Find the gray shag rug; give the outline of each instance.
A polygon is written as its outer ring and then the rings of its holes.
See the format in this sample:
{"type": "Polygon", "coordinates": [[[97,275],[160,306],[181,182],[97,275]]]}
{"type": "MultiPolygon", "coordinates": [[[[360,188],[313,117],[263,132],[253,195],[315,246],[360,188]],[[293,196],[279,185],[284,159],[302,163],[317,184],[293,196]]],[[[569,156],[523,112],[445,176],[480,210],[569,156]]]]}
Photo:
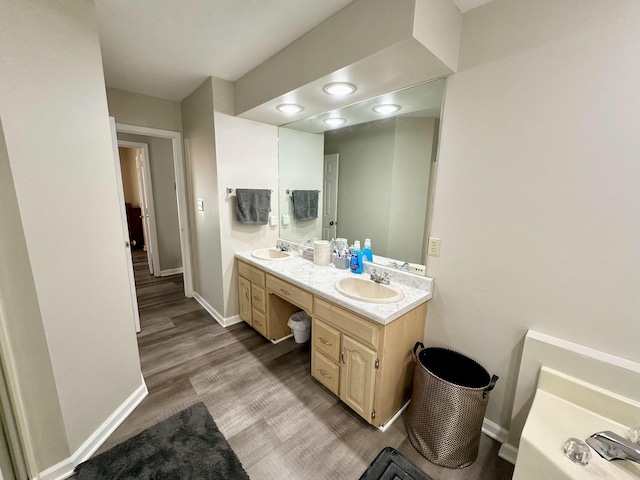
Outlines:
{"type": "Polygon", "coordinates": [[[174,415],[128,440],[95,457],[77,466],[75,471],[77,480],[122,480],[126,479],[147,480],[167,479],[186,480],[192,479],[205,480],[211,479],[250,480],[237,457],[219,430],[204,404],[198,403],[174,415]]]}

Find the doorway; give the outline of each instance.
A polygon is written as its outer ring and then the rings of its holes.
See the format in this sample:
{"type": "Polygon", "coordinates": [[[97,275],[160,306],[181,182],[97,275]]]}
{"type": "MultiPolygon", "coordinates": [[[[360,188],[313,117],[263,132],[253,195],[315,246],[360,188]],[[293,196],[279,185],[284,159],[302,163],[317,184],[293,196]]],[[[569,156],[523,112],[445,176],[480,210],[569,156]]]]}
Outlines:
{"type": "Polygon", "coordinates": [[[150,164],[149,147],[147,143],[118,140],[118,150],[119,150],[127,218],[129,223],[129,231],[133,250],[143,249],[145,253],[150,274],[154,275],[156,267],[161,273],[158,249],[158,243],[151,171],[150,164]]]}
{"type": "Polygon", "coordinates": [[[141,177],[147,177],[138,183],[146,185],[148,197],[147,207],[150,211],[143,214],[143,221],[149,212],[149,221],[141,224],[148,223],[148,243],[151,250],[151,264],[150,269],[155,276],[170,275],[180,272],[175,267],[163,268],[162,254],[163,240],[162,222],[159,216],[160,201],[175,203],[177,222],[177,241],[179,245],[177,255],[181,261],[181,267],[184,278],[184,296],[193,298],[193,281],[188,219],[186,180],[184,161],[182,150],[182,136],[180,132],[116,123],[116,130],[118,137],[118,142],[147,143],[160,139],[170,144],[171,161],[173,170],[173,191],[169,193],[165,187],[159,195],[158,189],[154,190],[154,176],[151,167],[153,160],[149,155],[149,150],[144,151],[144,146],[134,146],[146,153],[146,162],[142,160],[141,177]],[[147,141],[140,141],[140,137],[146,137],[147,141]],[[134,135],[139,137],[133,138],[127,135],[134,135]],[[154,228],[156,231],[154,240],[154,228]]]}

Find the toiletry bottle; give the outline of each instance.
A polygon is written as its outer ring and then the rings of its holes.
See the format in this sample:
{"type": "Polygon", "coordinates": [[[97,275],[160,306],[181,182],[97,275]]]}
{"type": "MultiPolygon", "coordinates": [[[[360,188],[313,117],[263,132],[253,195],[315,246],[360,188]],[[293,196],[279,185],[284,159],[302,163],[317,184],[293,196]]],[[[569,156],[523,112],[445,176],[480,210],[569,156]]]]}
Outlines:
{"type": "Polygon", "coordinates": [[[371,246],[371,240],[369,239],[365,239],[364,244],[364,248],[362,252],[363,256],[367,261],[372,262],[373,262],[373,256],[371,246]]]}
{"type": "Polygon", "coordinates": [[[350,268],[352,273],[361,274],[363,270],[362,259],[362,253],[360,250],[360,245],[359,241],[355,241],[351,253],[350,268]]]}

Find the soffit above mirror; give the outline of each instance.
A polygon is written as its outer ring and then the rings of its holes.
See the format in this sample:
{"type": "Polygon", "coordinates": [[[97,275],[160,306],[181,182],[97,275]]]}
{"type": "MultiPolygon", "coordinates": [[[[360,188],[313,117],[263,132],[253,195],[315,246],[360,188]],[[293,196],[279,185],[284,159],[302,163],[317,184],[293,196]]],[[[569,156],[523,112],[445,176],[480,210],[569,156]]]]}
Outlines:
{"type": "Polygon", "coordinates": [[[356,103],[393,91],[449,75],[456,71],[462,15],[453,2],[429,2],[422,0],[357,0],[244,76],[236,82],[236,113],[239,117],[277,125],[281,125],[356,103]],[[324,92],[323,87],[332,82],[349,82],[358,87],[353,94],[342,97],[332,97],[324,92]],[[293,103],[303,107],[302,112],[286,114],[276,109],[277,105],[293,103]]]}

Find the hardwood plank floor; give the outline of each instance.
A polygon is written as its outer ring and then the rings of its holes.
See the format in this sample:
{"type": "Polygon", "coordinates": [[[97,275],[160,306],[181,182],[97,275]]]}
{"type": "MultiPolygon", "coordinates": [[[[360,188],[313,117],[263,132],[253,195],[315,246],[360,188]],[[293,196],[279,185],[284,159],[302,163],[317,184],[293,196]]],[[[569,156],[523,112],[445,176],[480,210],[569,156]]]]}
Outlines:
{"type": "Polygon", "coordinates": [[[496,455],[500,444],[483,435],[478,460],[471,466],[461,470],[453,470],[431,464],[414,449],[408,440],[402,418],[383,433],[365,422],[310,376],[310,353],[308,344],[298,345],[291,339],[276,345],[271,344],[244,323],[223,329],[195,300],[184,298],[182,275],[157,278],[149,275],[145,252],[134,251],[134,265],[142,330],[138,337],[142,368],[149,395],[124,423],[116,430],[98,452],[102,452],[196,402],[204,402],[215,421],[253,480],[284,479],[356,480],[385,445],[394,447],[436,480],[504,480],[512,478],[513,467],[496,455]]]}

